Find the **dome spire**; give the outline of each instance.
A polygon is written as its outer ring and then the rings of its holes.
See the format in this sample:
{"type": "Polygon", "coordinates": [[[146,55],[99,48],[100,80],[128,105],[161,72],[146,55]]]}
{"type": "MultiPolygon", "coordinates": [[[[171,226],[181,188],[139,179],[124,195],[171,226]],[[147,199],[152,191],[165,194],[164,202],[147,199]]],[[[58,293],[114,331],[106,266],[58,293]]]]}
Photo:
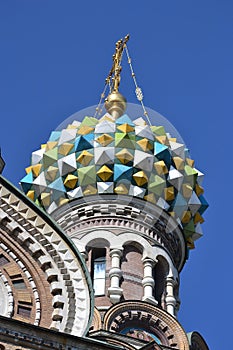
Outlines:
{"type": "Polygon", "coordinates": [[[126,100],[123,95],[119,93],[120,78],[121,70],[122,70],[121,63],[123,52],[126,46],[126,44],[129,39],[129,33],[124,39],[120,39],[116,44],[115,52],[113,56],[113,64],[105,83],[110,85],[110,93],[105,101],[105,108],[111,115],[117,119],[119,117],[123,114],[126,108],[126,100]]]}

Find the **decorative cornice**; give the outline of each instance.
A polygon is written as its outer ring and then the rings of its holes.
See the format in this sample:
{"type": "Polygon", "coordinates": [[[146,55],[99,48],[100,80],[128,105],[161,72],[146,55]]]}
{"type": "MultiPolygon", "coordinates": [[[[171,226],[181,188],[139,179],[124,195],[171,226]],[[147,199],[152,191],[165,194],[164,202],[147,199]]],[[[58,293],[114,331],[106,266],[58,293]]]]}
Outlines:
{"type": "Polygon", "coordinates": [[[147,203],[146,205],[135,198],[133,202],[127,202],[118,197],[117,203],[106,196],[104,200],[99,195],[87,201],[76,200],[60,208],[52,214],[53,217],[71,238],[78,233],[80,239],[87,229],[93,229],[93,227],[111,227],[117,229],[129,229],[144,237],[149,241],[151,245],[159,245],[165,248],[171,257],[175,266],[179,271],[182,269],[186,256],[186,247],[183,235],[175,220],[158,207],[147,203]]]}

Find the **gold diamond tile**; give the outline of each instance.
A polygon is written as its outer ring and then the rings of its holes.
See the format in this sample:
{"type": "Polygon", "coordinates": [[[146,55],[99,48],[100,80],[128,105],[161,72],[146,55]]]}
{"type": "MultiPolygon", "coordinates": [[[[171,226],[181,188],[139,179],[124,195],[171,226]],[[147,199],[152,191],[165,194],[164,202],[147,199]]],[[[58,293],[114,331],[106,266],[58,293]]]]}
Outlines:
{"type": "Polygon", "coordinates": [[[184,160],[181,158],[177,156],[176,156],[172,158],[175,165],[176,169],[180,171],[180,170],[184,170],[184,160]]]}
{"type": "Polygon", "coordinates": [[[134,179],[138,186],[142,186],[148,182],[148,178],[144,171],[140,171],[136,173],[133,176],[134,179]]]}
{"type": "Polygon", "coordinates": [[[190,198],[193,192],[193,189],[191,185],[187,183],[188,184],[183,184],[182,186],[183,196],[186,198],[190,198]]]}
{"type": "Polygon", "coordinates": [[[55,146],[56,148],[56,146],[58,142],[56,141],[48,141],[46,145],[46,151],[53,149],[55,146]]]}
{"type": "Polygon", "coordinates": [[[68,174],[64,181],[64,185],[69,188],[71,189],[75,188],[76,185],[78,180],[78,177],[72,174],[68,174]]]}
{"type": "Polygon", "coordinates": [[[89,134],[92,130],[93,132],[94,128],[89,126],[83,126],[76,132],[80,135],[84,135],[89,134]]]}
{"type": "Polygon", "coordinates": [[[192,216],[190,211],[184,211],[182,218],[182,223],[188,223],[190,220],[192,216]]]}
{"type": "Polygon", "coordinates": [[[201,216],[199,212],[197,212],[194,217],[194,224],[201,223],[201,225],[204,221],[203,217],[201,216]]]}
{"type": "Polygon", "coordinates": [[[154,163],[154,167],[156,171],[159,175],[167,174],[168,172],[167,166],[166,165],[164,161],[162,160],[154,163]]]}
{"type": "Polygon", "coordinates": [[[35,191],[33,190],[29,190],[26,195],[27,195],[27,197],[34,201],[35,197],[35,191]]]}
{"type": "Polygon", "coordinates": [[[126,133],[134,131],[134,127],[130,126],[130,125],[126,123],[118,126],[117,125],[117,129],[118,129],[123,132],[126,133]]]}
{"type": "Polygon", "coordinates": [[[117,153],[116,153],[115,157],[116,156],[122,164],[126,164],[133,160],[133,155],[125,148],[123,149],[117,153]]]}
{"type": "Polygon", "coordinates": [[[86,150],[83,150],[85,151],[81,151],[83,152],[78,156],[77,161],[78,162],[85,166],[87,166],[93,158],[94,157],[93,154],[92,154],[86,150]]]}
{"type": "Polygon", "coordinates": [[[145,200],[150,202],[156,204],[156,198],[154,194],[155,193],[149,193],[148,195],[144,196],[144,198],[145,200]]]}
{"type": "Polygon", "coordinates": [[[142,150],[146,152],[146,151],[150,151],[153,147],[153,145],[151,144],[147,138],[144,138],[142,139],[138,141],[137,140],[137,144],[141,147],[142,150]]]}
{"type": "Polygon", "coordinates": [[[64,143],[62,144],[61,144],[58,150],[58,153],[64,155],[64,156],[68,155],[68,154],[73,147],[73,144],[69,143],[64,143]]]}
{"type": "Polygon", "coordinates": [[[174,199],[175,197],[174,188],[173,186],[169,186],[171,187],[164,188],[164,197],[166,201],[170,201],[174,199]]]}
{"type": "Polygon", "coordinates": [[[110,144],[114,139],[113,137],[107,134],[104,134],[100,136],[96,139],[97,142],[103,146],[106,146],[110,144]]]}
{"type": "Polygon", "coordinates": [[[197,183],[195,187],[195,191],[197,195],[198,196],[199,196],[204,193],[204,191],[203,187],[198,184],[197,183]]]}
{"type": "Polygon", "coordinates": [[[113,173],[113,171],[105,165],[103,166],[97,171],[97,175],[104,181],[108,181],[112,175],[113,173]]]}
{"type": "Polygon", "coordinates": [[[54,181],[54,180],[56,177],[58,170],[58,168],[53,166],[49,166],[46,172],[45,173],[45,178],[50,181],[54,181]]]}
{"type": "Polygon", "coordinates": [[[186,158],[186,162],[189,166],[194,167],[194,160],[189,158],[186,158]]]}
{"type": "Polygon", "coordinates": [[[51,197],[50,193],[43,193],[45,192],[41,193],[41,200],[44,206],[49,206],[50,204],[50,197],[51,197]]]}
{"type": "Polygon", "coordinates": [[[114,188],[114,192],[117,194],[128,194],[128,190],[126,186],[123,184],[119,184],[114,188]]]}
{"type": "Polygon", "coordinates": [[[60,198],[59,202],[59,206],[60,206],[69,202],[69,199],[65,198],[60,198]]]}
{"type": "Polygon", "coordinates": [[[156,141],[157,141],[162,144],[167,145],[169,146],[169,142],[167,136],[166,135],[162,135],[160,136],[156,136],[156,141]]]}
{"type": "Polygon", "coordinates": [[[84,191],[83,192],[84,196],[91,195],[93,195],[97,193],[97,189],[93,186],[92,185],[88,185],[84,191]]]}

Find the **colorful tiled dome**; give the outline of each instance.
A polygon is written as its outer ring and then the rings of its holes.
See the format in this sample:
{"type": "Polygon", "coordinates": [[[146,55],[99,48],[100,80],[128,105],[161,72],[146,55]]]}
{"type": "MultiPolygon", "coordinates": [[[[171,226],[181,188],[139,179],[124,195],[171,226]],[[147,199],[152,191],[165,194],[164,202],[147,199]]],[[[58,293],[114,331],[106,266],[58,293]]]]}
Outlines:
{"type": "Polygon", "coordinates": [[[62,130],[52,132],[48,142],[40,147],[41,149],[32,153],[31,166],[26,169],[27,174],[21,181],[21,186],[26,195],[49,213],[53,212],[57,208],[75,199],[98,194],[103,195],[113,194],[120,195],[126,195],[156,204],[175,218],[182,227],[188,246],[193,248],[193,241],[197,239],[201,233],[200,225],[203,221],[202,215],[208,205],[203,196],[203,190],[202,186],[203,174],[194,167],[194,161],[190,158],[189,153],[184,144],[167,134],[163,126],[149,126],[141,117],[133,121],[129,115],[125,114],[115,120],[108,112],[100,119],[85,117],[82,122],[75,121],[62,130]]]}

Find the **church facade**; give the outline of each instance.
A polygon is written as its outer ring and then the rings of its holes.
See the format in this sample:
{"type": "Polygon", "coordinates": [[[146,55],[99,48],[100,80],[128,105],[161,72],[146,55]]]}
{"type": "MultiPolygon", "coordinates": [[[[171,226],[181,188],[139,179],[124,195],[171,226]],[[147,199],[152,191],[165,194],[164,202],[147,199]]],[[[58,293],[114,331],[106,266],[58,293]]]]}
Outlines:
{"type": "MultiPolygon", "coordinates": [[[[137,97],[143,110],[129,106],[119,90],[122,54],[127,50],[127,37],[117,42],[112,67],[105,84],[110,90],[105,101],[105,109],[89,115],[83,114],[80,120],[71,119],[63,129],[53,131],[47,143],[32,153],[31,164],[26,170],[26,176],[20,181],[23,193],[1,176],[0,181],[0,292],[0,349],[105,349],[144,349],[208,350],[208,346],[198,332],[186,333],[178,321],[180,280],[179,276],[186,261],[189,250],[195,248],[195,242],[202,234],[201,228],[202,216],[208,205],[203,195],[203,174],[196,168],[179,134],[172,135],[173,129],[168,130],[156,120],[150,121],[150,115],[144,107],[142,93],[135,80],[137,97]]],[[[1,171],[5,163],[1,160],[1,171]]]]}

